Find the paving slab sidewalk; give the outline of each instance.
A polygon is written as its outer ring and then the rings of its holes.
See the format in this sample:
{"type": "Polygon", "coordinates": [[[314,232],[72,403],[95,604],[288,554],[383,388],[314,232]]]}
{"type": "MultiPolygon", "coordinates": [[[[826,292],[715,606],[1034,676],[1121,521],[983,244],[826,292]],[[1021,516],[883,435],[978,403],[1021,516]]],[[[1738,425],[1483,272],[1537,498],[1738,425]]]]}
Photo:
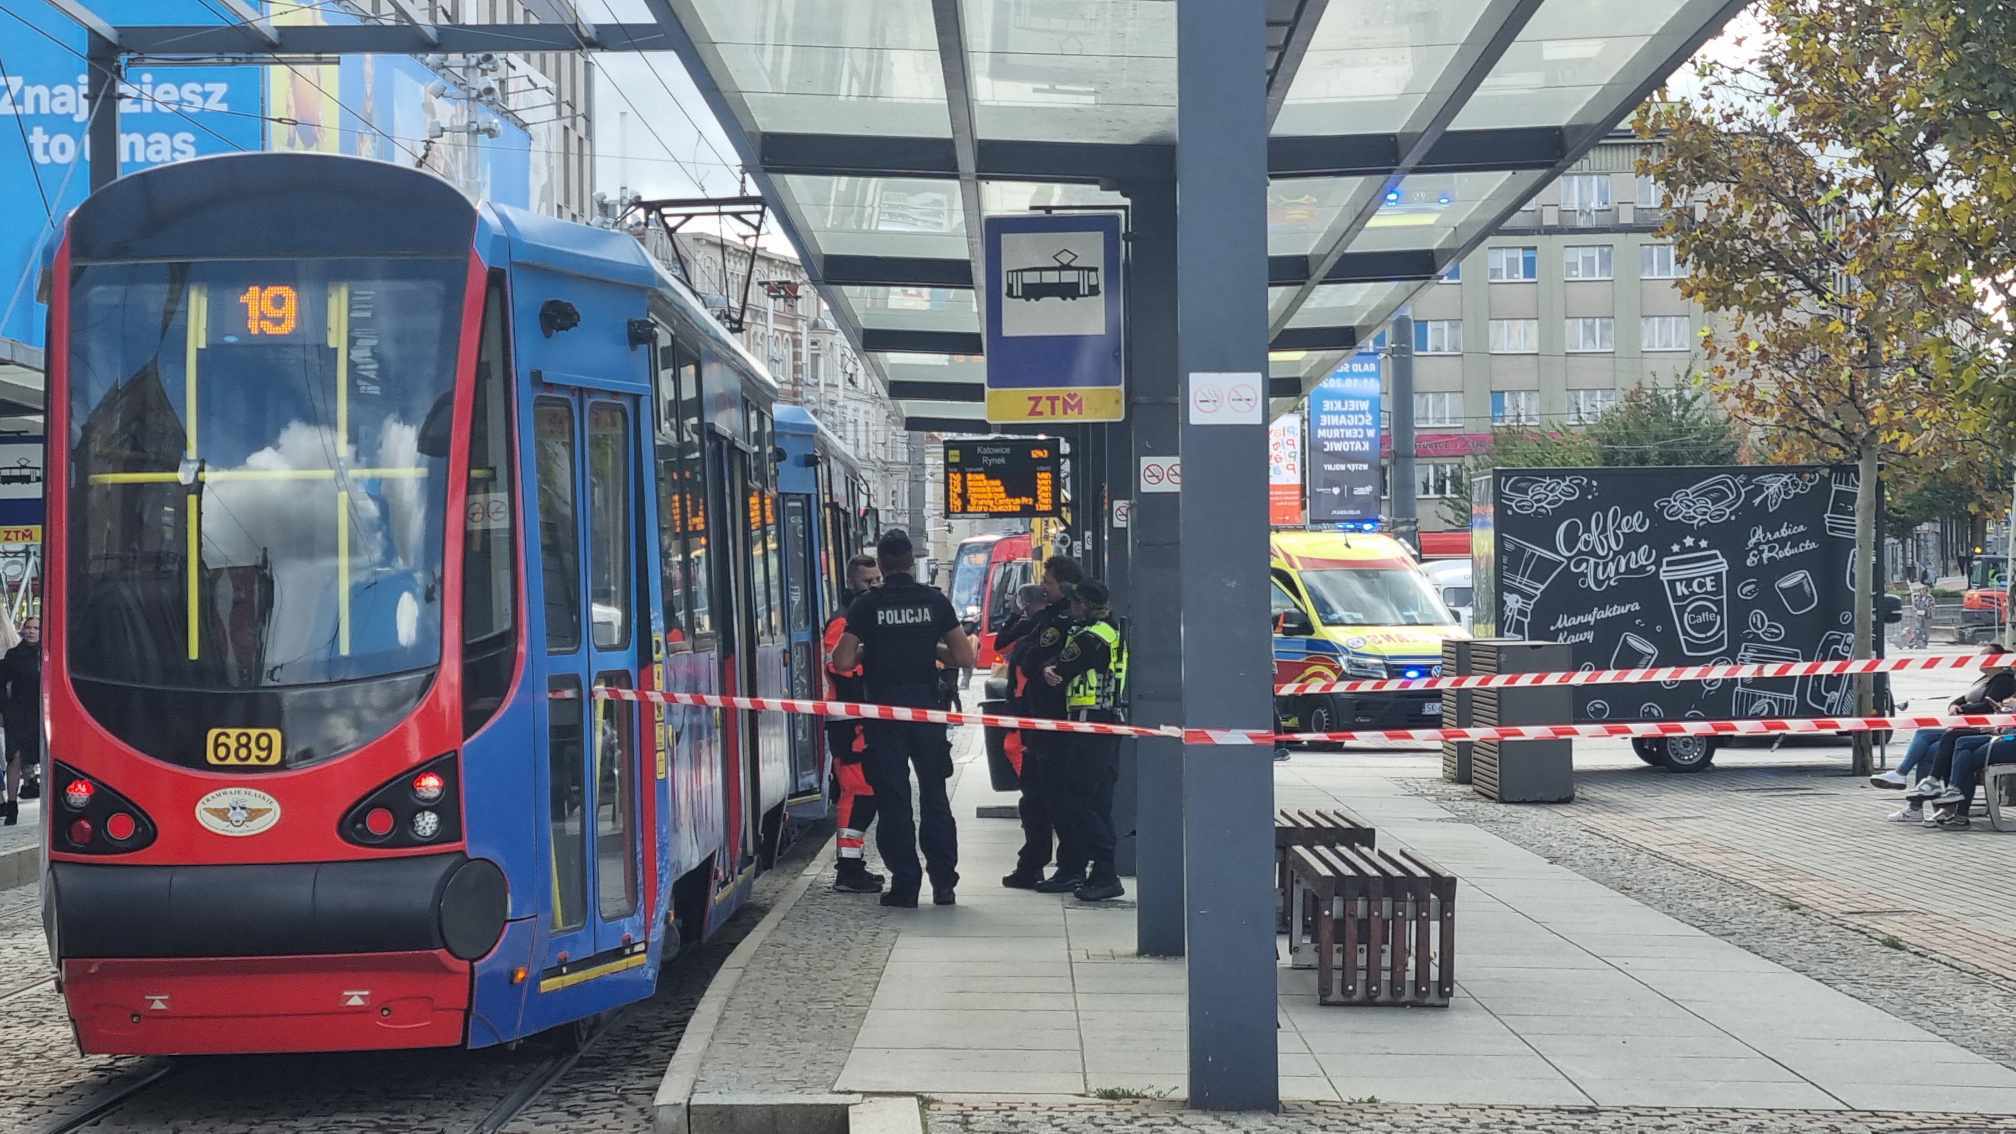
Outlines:
{"type": "MultiPolygon", "coordinates": [[[[2016,1073],[1865,1003],[1671,918],[1450,815],[1400,782],[1409,774],[1368,761],[1312,778],[1291,764],[1276,773],[1281,806],[1346,803],[1376,826],[1381,846],[1407,844],[1460,875],[1458,995],[1447,1009],[1330,1008],[1315,1004],[1313,973],[1281,968],[1278,1045],[1283,1099],[1344,1104],[1363,1099],[1427,1106],[1698,1108],[1846,1112],[2016,1113],[2016,1073]]],[[[727,1007],[720,1041],[702,1059],[702,1089],[796,1089],[817,1093],[911,1093],[954,1101],[1006,1096],[1036,1102],[1104,1092],[1181,1098],[1187,1086],[1186,970],[1182,962],[1134,956],[1134,911],[1127,902],[1092,906],[998,887],[1021,835],[1013,820],[973,820],[976,808],[1009,802],[990,791],[976,745],[963,745],[955,798],[964,874],[959,906],[896,912],[815,886],[750,962],[743,994],[727,1007]],[[815,1037],[785,1053],[765,1053],[756,1039],[815,1037]]]]}

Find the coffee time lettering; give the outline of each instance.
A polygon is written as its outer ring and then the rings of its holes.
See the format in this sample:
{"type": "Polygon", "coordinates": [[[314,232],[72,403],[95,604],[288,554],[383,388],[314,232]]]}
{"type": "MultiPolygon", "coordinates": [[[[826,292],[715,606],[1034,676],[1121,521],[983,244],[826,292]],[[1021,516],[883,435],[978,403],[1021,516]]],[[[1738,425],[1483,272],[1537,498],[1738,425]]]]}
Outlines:
{"type": "Polygon", "coordinates": [[[1556,550],[1567,562],[1567,570],[1581,578],[1584,590],[1604,591],[1620,580],[1651,575],[1655,568],[1655,556],[1652,547],[1642,545],[1626,551],[1627,537],[1646,533],[1651,525],[1643,511],[1625,512],[1616,506],[1595,513],[1587,519],[1571,518],[1560,524],[1555,537],[1556,550]]]}

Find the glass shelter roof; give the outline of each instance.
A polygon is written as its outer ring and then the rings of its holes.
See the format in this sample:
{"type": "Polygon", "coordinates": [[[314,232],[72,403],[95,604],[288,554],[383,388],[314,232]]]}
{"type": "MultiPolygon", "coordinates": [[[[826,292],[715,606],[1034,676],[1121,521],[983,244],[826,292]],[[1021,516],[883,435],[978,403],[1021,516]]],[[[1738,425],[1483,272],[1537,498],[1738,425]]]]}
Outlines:
{"type": "MultiPolygon", "coordinates": [[[[814,0],[662,0],[686,39],[683,51],[736,141],[767,178],[766,190],[841,317],[919,428],[984,430],[981,314],[972,290],[980,217],[1041,207],[1125,206],[1111,186],[1153,169],[1167,177],[1176,137],[1175,7],[1171,0],[885,0],[869,6],[814,0]]],[[[1273,391],[1285,409],[1422,285],[1469,251],[1612,128],[1742,5],[1740,0],[1645,0],[1621,9],[1606,0],[1269,0],[1270,179],[1267,204],[1273,391]]]]}
{"type": "MultiPolygon", "coordinates": [[[[90,13],[90,0],[61,0],[57,6],[126,52],[148,57],[573,50],[677,52],[852,344],[877,368],[917,429],[984,431],[982,317],[973,287],[982,216],[1044,208],[1125,207],[1116,185],[1172,178],[1177,134],[1176,0],[632,0],[649,20],[592,24],[583,5],[557,5],[553,21],[504,25],[423,22],[426,6],[395,0],[396,18],[368,27],[281,27],[264,20],[198,27],[114,27],[90,13]]],[[[1244,0],[1266,8],[1269,135],[1267,225],[1272,387],[1278,410],[1299,398],[1415,291],[1478,245],[1627,115],[1748,0],[1244,0]]]]}

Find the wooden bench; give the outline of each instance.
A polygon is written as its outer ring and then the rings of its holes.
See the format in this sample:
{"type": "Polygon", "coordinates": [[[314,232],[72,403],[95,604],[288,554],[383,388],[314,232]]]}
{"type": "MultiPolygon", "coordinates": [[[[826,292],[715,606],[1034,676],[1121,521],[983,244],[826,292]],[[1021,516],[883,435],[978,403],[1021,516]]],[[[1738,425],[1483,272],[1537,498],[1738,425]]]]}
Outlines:
{"type": "Polygon", "coordinates": [[[1413,850],[1384,851],[1348,846],[1298,846],[1288,850],[1293,893],[1291,940],[1299,957],[1306,941],[1316,969],[1319,1003],[1327,1005],[1447,1005],[1454,991],[1456,878],[1413,850]]]}
{"type": "Polygon", "coordinates": [[[1348,845],[1372,849],[1376,843],[1373,829],[1354,813],[1342,807],[1323,808],[1285,808],[1278,811],[1274,832],[1277,864],[1277,932],[1289,929],[1291,891],[1288,852],[1294,847],[1348,845]]]}

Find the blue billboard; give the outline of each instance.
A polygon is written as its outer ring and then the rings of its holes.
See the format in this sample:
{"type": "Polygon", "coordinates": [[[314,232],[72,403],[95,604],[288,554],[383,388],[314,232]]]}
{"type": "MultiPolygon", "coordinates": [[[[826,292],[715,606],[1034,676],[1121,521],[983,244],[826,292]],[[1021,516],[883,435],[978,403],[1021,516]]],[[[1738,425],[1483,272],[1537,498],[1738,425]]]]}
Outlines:
{"type": "MultiPolygon", "coordinates": [[[[427,168],[477,199],[552,212],[552,164],[525,129],[450,90],[436,92],[437,72],[409,56],[349,56],[334,64],[181,66],[156,63],[127,67],[127,94],[121,99],[120,168],[124,174],[175,161],[243,150],[279,149],[348,154],[427,168]],[[485,139],[454,130],[471,122],[496,132],[485,139]],[[438,124],[451,132],[429,139],[438,124]]],[[[36,300],[39,275],[62,220],[89,192],[86,37],[81,27],[45,3],[0,9],[0,119],[0,172],[0,327],[0,337],[43,346],[46,309],[36,300]]],[[[93,0],[90,8],[113,24],[215,24],[219,9],[205,0],[93,0]]],[[[277,25],[360,22],[349,11],[278,1],[264,5],[277,25]]]]}
{"type": "Polygon", "coordinates": [[[1343,362],[1311,392],[1309,409],[1310,451],[1307,463],[1309,522],[1312,526],[1378,520],[1382,510],[1380,475],[1381,451],[1381,356],[1376,349],[1358,352],[1343,362]]]}
{"type": "MultiPolygon", "coordinates": [[[[86,134],[88,118],[86,36],[81,27],[48,4],[11,5],[0,19],[0,117],[13,120],[0,125],[0,206],[8,220],[0,226],[0,337],[43,345],[45,309],[35,300],[43,250],[52,247],[56,224],[87,195],[90,179],[86,134]]],[[[264,121],[258,68],[239,66],[140,66],[127,70],[128,93],[121,101],[120,166],[128,172],[187,158],[261,147],[264,121]]],[[[113,24],[216,23],[216,11],[197,0],[93,0],[92,9],[113,24]]]]}

